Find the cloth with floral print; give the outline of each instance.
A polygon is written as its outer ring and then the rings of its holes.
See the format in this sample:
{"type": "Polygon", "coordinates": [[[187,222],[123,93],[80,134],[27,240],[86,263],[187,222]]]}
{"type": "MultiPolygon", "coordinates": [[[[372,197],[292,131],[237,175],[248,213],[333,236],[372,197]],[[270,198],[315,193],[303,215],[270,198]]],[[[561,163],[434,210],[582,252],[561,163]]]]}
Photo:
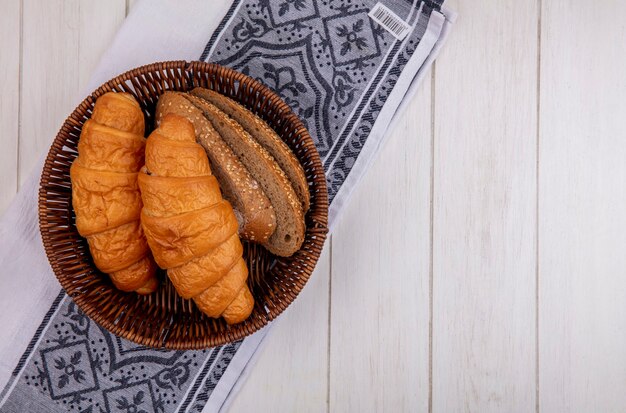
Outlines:
{"type": "MultiPolygon", "coordinates": [[[[346,198],[373,157],[393,116],[434,58],[438,42],[445,37],[443,26],[448,20],[441,9],[443,0],[382,0],[384,4],[412,28],[406,37],[399,40],[369,17],[368,13],[376,4],[376,0],[235,0],[210,38],[198,39],[193,50],[204,50],[200,59],[225,65],[254,77],[278,93],[308,127],[325,167],[331,204],[329,214],[331,229],[346,198]]],[[[166,351],[140,346],[109,333],[86,316],[64,292],[60,292],[50,307],[36,332],[14,369],[8,382],[0,391],[0,412],[25,412],[152,413],[221,411],[235,392],[237,383],[269,327],[244,340],[219,347],[196,351],[166,351]]],[[[148,14],[161,10],[164,18],[183,8],[177,2],[137,2],[122,29],[128,43],[142,34],[137,28],[148,14]]],[[[184,19],[173,21],[166,34],[174,37],[191,27],[197,27],[212,16],[194,16],[196,25],[189,24],[191,12],[184,19]]],[[[155,42],[153,31],[149,31],[151,38],[143,41],[155,42]]],[[[136,44],[133,53],[142,53],[136,44]]]]}
{"type": "Polygon", "coordinates": [[[376,0],[326,0],[318,1],[296,0],[249,0],[233,4],[232,15],[225,19],[226,25],[217,32],[205,50],[203,59],[236,69],[257,79],[278,93],[304,121],[316,144],[326,170],[331,203],[350,174],[386,100],[393,91],[403,69],[419,45],[425,33],[432,13],[440,9],[442,1],[387,1],[383,3],[413,28],[406,39],[399,40],[369,17],[368,12],[377,4],[376,0]]]}
{"type": "Polygon", "coordinates": [[[30,360],[24,367],[19,384],[15,387],[1,410],[9,412],[20,411],[40,411],[38,406],[47,405],[46,411],[67,411],[101,413],[107,412],[142,413],[181,411],[200,412],[241,342],[205,350],[191,351],[175,351],[157,350],[138,345],[113,335],[88,318],[65,293],[61,293],[51,309],[56,315],[50,319],[36,351],[32,351],[30,360]]]}

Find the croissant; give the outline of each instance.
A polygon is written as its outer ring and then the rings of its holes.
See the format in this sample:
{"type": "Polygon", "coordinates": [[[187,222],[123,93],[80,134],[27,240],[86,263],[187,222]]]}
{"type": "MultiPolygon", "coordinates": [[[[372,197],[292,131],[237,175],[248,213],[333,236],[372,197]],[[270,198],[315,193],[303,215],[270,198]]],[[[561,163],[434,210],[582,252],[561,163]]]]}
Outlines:
{"type": "Polygon", "coordinates": [[[250,315],[255,301],[247,285],[248,269],[242,256],[243,248],[238,235],[238,223],[231,204],[223,199],[217,179],[212,175],[207,156],[203,148],[196,143],[194,127],[188,120],[178,115],[169,114],[162,118],[160,126],[148,137],[145,154],[145,165],[138,177],[143,203],[141,222],[156,263],[167,271],[168,276],[181,297],[194,300],[199,309],[210,317],[223,317],[229,325],[243,321],[250,315]]]}
{"type": "Polygon", "coordinates": [[[78,155],[70,169],[72,188],[72,202],[76,216],[76,226],[79,233],[86,238],[96,267],[103,272],[108,274],[116,287],[124,291],[135,291],[140,294],[149,294],[157,289],[156,266],[151,256],[140,223],[142,203],[137,182],[137,175],[144,162],[144,118],[140,106],[130,94],[109,92],[97,99],[91,119],[86,121],[82,129],[78,145],[78,155]]]}

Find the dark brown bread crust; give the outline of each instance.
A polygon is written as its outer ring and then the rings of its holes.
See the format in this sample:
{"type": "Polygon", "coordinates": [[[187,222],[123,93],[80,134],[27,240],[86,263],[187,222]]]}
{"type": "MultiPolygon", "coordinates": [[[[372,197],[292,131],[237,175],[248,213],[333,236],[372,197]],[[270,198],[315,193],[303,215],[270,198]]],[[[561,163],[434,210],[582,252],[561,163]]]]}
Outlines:
{"type": "Polygon", "coordinates": [[[252,176],[238,158],[215,130],[200,110],[185,98],[186,95],[178,92],[165,92],[159,99],[156,114],[156,122],[169,113],[179,114],[191,121],[196,131],[196,138],[206,151],[211,164],[212,172],[218,180],[224,196],[232,205],[238,220],[240,236],[244,239],[260,243],[266,243],[276,228],[276,216],[270,201],[258,183],[252,176]]]}
{"type": "Polygon", "coordinates": [[[276,229],[267,243],[262,244],[272,253],[282,256],[289,256],[299,250],[304,240],[305,226],[302,206],[289,180],[271,155],[235,121],[215,106],[203,99],[190,95],[185,95],[191,102],[203,111],[204,115],[210,120],[214,128],[231,148],[252,175],[259,183],[270,200],[276,214],[276,229]]]}
{"type": "Polygon", "coordinates": [[[308,211],[310,204],[310,195],[307,180],[303,169],[300,163],[288,146],[268,124],[259,117],[235,101],[221,94],[211,90],[203,88],[195,88],[189,93],[206,100],[214,105],[236,121],[265,149],[271,154],[290,181],[302,205],[305,212],[308,211]]]}

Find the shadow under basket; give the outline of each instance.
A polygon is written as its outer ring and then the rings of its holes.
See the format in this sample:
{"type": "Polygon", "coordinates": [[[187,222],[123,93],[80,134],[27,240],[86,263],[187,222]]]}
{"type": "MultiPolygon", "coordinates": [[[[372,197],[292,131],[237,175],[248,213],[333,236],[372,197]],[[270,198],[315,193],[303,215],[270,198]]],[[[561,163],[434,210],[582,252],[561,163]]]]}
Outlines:
{"type": "Polygon", "coordinates": [[[201,349],[236,341],[257,331],[281,314],[297,296],[308,280],[318,260],[327,234],[328,198],[324,170],[313,141],[301,121],[276,94],[255,80],[243,74],[218,65],[201,62],[174,61],[151,64],[131,70],[105,83],[84,100],[67,119],[58,133],[46,159],[41,178],[39,194],[39,217],[42,240],[52,268],[64,289],[84,313],[111,332],[121,337],[146,346],[173,349],[201,349]],[[187,91],[199,86],[214,90],[237,101],[265,120],[290,147],[304,168],[311,194],[311,206],[306,215],[306,233],[302,248],[289,258],[275,257],[262,247],[251,243],[244,243],[244,254],[249,270],[248,284],[255,299],[255,308],[246,322],[230,326],[222,319],[209,318],[199,311],[193,302],[179,297],[165,273],[160,271],[160,288],[152,295],[142,296],[117,290],[108,277],[94,266],[86,241],[76,231],[69,172],[71,164],[77,156],[77,145],[83,124],[90,117],[96,99],[107,92],[128,92],[137,99],[145,113],[147,132],[151,131],[158,96],[168,90],[187,91]]]}

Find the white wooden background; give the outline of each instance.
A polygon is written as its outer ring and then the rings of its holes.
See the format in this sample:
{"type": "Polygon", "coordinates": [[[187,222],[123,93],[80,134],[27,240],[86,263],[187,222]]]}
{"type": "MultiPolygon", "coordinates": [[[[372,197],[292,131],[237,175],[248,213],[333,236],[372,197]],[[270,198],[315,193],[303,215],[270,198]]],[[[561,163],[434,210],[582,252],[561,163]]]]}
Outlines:
{"type": "MultiPolygon", "coordinates": [[[[449,2],[460,16],[437,62],[356,193],[328,244],[312,279],[297,301],[277,322],[251,374],[233,404],[232,411],[321,412],[417,411],[421,412],[626,412],[626,3],[618,0],[453,0],[449,2]]],[[[131,5],[126,0],[0,0],[0,211],[4,210],[70,111],[82,97],[78,95],[131,5]]]]}

